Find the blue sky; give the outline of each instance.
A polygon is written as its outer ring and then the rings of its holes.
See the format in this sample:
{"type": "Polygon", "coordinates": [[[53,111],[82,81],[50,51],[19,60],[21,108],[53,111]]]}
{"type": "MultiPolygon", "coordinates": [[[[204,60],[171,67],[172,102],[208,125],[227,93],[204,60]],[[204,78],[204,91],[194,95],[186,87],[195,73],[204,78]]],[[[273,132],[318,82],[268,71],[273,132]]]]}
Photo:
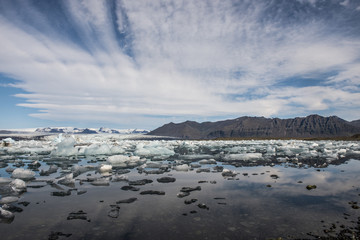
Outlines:
{"type": "Polygon", "coordinates": [[[167,0],[124,0],[118,1],[78,0],[0,0],[0,106],[1,110],[0,129],[55,126],[134,128],[152,129],[170,121],[177,122],[187,120],[212,121],[243,116],[258,116],[286,118],[316,114],[327,116],[336,115],[347,120],[360,119],[360,2],[356,0],[247,0],[240,1],[222,0],[201,0],[197,1],[167,0]]]}

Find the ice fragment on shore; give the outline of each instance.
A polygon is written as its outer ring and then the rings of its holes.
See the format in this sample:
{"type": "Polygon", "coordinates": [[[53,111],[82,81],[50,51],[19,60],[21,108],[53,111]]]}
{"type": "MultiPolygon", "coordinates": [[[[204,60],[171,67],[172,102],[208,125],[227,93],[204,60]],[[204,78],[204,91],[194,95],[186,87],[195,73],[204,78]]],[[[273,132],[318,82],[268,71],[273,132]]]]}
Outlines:
{"type": "Polygon", "coordinates": [[[35,176],[35,172],[32,171],[27,169],[18,168],[16,169],[12,172],[12,177],[15,178],[21,179],[24,180],[29,180],[34,178],[35,176]]]}

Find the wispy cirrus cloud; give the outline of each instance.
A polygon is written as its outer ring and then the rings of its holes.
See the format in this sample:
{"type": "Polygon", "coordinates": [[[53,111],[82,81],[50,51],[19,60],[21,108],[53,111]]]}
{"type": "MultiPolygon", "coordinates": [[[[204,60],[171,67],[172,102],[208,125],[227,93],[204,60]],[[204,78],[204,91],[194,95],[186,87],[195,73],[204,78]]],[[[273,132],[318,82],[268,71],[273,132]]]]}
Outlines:
{"type": "Polygon", "coordinates": [[[355,9],[345,7],[355,2],[293,1],[85,1],[69,1],[57,2],[1,1],[0,20],[0,72],[20,81],[12,85],[29,93],[16,95],[25,101],[19,105],[38,110],[31,115],[38,118],[70,121],[84,120],[114,123],[125,122],[144,126],[144,122],[151,121],[150,127],[169,120],[220,118],[230,116],[253,115],[288,117],[313,113],[336,114],[349,119],[360,118],[359,114],[352,110],[360,108],[359,76],[360,52],[360,33],[356,24],[360,19],[355,9]],[[306,85],[298,84],[306,81],[306,85]]]}

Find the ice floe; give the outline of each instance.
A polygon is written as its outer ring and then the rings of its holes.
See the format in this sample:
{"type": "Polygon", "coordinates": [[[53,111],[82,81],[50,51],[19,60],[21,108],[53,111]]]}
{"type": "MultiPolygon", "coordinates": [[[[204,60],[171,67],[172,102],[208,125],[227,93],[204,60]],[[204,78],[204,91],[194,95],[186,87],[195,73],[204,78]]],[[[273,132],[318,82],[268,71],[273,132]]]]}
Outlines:
{"type": "Polygon", "coordinates": [[[35,172],[32,171],[27,169],[18,168],[16,169],[12,172],[12,177],[15,178],[21,179],[24,180],[29,180],[34,178],[35,176],[35,172]]]}

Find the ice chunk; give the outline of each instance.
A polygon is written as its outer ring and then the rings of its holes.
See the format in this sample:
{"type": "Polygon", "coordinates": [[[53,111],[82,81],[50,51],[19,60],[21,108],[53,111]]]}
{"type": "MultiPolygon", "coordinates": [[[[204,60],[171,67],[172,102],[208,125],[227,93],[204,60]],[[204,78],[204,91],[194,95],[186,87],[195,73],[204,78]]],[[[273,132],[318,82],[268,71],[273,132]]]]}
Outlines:
{"type": "Polygon", "coordinates": [[[223,169],[222,174],[222,176],[227,177],[234,177],[238,174],[236,172],[228,169],[223,169]]]}
{"type": "Polygon", "coordinates": [[[125,151],[122,147],[118,146],[112,146],[110,150],[111,150],[111,153],[112,155],[117,154],[121,154],[125,153],[125,151]]]}
{"type": "Polygon", "coordinates": [[[189,165],[185,164],[180,165],[176,166],[173,168],[177,171],[188,171],[190,169],[189,165]]]}
{"type": "Polygon", "coordinates": [[[91,145],[85,149],[84,154],[87,156],[106,155],[110,155],[112,153],[110,147],[106,144],[93,144],[91,145]]]}
{"type": "Polygon", "coordinates": [[[108,179],[105,179],[99,178],[97,179],[96,179],[90,183],[94,186],[109,186],[110,184],[108,179]]]}
{"type": "Polygon", "coordinates": [[[78,154],[78,148],[74,147],[76,143],[76,141],[74,137],[72,136],[70,137],[63,138],[59,139],[62,141],[57,144],[57,148],[52,151],[51,154],[51,155],[58,156],[74,156],[78,154]]]}
{"type": "Polygon", "coordinates": [[[263,159],[262,154],[260,153],[247,153],[243,154],[229,154],[224,156],[223,160],[228,161],[244,161],[259,160],[263,159]]]}
{"type": "Polygon", "coordinates": [[[112,182],[127,181],[128,181],[128,176],[123,174],[119,175],[116,175],[112,176],[112,182]]]}
{"type": "Polygon", "coordinates": [[[200,164],[216,164],[216,160],[214,159],[202,159],[204,160],[200,160],[199,163],[200,164]]]}
{"type": "Polygon", "coordinates": [[[3,146],[5,147],[9,147],[16,142],[11,138],[6,138],[1,141],[3,146]]]}
{"type": "Polygon", "coordinates": [[[108,157],[107,162],[111,165],[117,167],[132,167],[137,166],[142,164],[147,160],[143,159],[139,159],[141,158],[138,156],[131,156],[119,155],[116,155],[108,157]]]}
{"type": "Polygon", "coordinates": [[[7,204],[11,203],[16,202],[20,199],[19,198],[14,196],[6,196],[8,197],[4,197],[0,199],[0,204],[7,204]]]}
{"type": "Polygon", "coordinates": [[[71,173],[64,176],[64,177],[59,179],[58,182],[58,183],[66,186],[73,187],[75,186],[75,180],[73,178],[73,173],[71,173]]]}
{"type": "Polygon", "coordinates": [[[156,141],[155,141],[145,145],[144,143],[140,143],[136,146],[135,155],[141,156],[145,156],[149,157],[154,156],[164,156],[164,158],[171,156],[175,154],[174,150],[170,149],[165,146],[162,146],[160,142],[156,141]]]}
{"type": "Polygon", "coordinates": [[[111,172],[112,170],[112,166],[110,165],[104,164],[106,165],[102,165],[99,169],[100,173],[102,173],[111,172]]]}
{"type": "Polygon", "coordinates": [[[8,219],[12,219],[16,216],[11,212],[9,211],[4,209],[1,207],[0,208],[0,218],[8,219]]]}
{"type": "Polygon", "coordinates": [[[25,191],[26,189],[26,184],[23,180],[19,179],[17,179],[13,180],[10,184],[10,186],[12,186],[14,188],[18,191],[25,191]]]}
{"type": "Polygon", "coordinates": [[[35,172],[32,171],[27,169],[18,168],[16,169],[12,172],[12,177],[15,178],[21,179],[24,180],[29,180],[34,178],[35,176],[35,172]]]}

